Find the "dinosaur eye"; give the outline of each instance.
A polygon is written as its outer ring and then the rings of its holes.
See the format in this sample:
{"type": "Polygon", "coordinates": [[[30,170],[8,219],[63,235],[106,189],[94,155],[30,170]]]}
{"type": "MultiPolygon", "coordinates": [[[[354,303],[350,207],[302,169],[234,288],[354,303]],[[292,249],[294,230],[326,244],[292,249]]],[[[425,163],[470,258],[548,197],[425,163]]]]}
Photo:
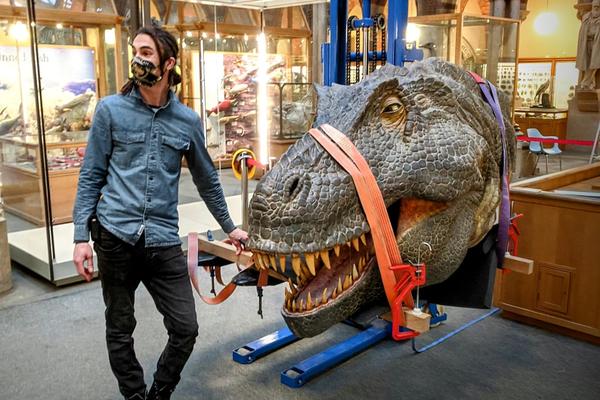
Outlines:
{"type": "Polygon", "coordinates": [[[400,99],[397,95],[392,95],[385,99],[382,105],[381,118],[382,123],[386,125],[394,126],[405,121],[406,117],[406,111],[400,99]]]}
{"type": "Polygon", "coordinates": [[[400,111],[402,107],[401,104],[397,103],[393,103],[388,105],[384,108],[383,113],[390,114],[400,111]]]}

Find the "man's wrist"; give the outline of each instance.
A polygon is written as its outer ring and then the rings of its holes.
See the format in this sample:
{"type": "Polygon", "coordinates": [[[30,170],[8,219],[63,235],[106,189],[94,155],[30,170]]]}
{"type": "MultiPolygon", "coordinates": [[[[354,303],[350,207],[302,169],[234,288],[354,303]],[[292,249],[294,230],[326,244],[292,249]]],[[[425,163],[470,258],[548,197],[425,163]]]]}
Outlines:
{"type": "Polygon", "coordinates": [[[89,243],[89,241],[87,240],[76,240],[75,239],[74,244],[86,243],[89,243]]]}
{"type": "Polygon", "coordinates": [[[228,218],[221,226],[224,232],[228,235],[232,232],[237,228],[236,226],[231,219],[232,218],[228,218]]]}

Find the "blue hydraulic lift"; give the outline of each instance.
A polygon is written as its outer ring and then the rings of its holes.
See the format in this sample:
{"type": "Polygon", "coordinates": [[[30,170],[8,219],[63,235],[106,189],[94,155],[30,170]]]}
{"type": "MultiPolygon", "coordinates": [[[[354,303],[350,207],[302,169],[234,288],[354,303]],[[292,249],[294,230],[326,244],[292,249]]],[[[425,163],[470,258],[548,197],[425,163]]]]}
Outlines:
{"type": "MultiPolygon", "coordinates": [[[[330,0],[330,43],[322,44],[322,59],[324,75],[324,84],[329,86],[333,83],[346,84],[346,65],[351,60],[364,59],[365,48],[362,53],[351,52],[349,59],[347,53],[348,13],[347,1],[330,0]]],[[[408,22],[408,0],[389,0],[387,21],[385,21],[387,35],[386,48],[379,51],[366,49],[370,61],[383,61],[396,65],[401,66],[406,62],[421,60],[424,53],[411,44],[406,44],[405,33],[408,22]]],[[[362,18],[351,20],[352,28],[367,30],[377,22],[371,17],[371,5],[369,0],[362,0],[362,18]]],[[[363,41],[367,47],[369,41],[363,41]]]]}

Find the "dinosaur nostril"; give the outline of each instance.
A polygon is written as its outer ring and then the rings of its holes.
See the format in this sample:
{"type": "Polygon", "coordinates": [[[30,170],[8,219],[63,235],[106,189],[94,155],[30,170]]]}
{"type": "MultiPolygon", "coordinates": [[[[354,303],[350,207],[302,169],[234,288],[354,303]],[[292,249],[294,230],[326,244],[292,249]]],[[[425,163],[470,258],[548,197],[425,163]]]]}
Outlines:
{"type": "Polygon", "coordinates": [[[292,200],[299,191],[300,191],[301,185],[301,180],[300,176],[292,176],[286,181],[284,190],[287,195],[288,199],[292,200]]]}

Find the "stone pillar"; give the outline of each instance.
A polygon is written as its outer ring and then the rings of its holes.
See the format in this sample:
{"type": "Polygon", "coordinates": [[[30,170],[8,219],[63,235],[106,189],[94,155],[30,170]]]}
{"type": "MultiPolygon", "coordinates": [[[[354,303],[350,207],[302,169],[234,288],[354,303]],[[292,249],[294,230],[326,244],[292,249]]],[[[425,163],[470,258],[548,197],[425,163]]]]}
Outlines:
{"type": "Polygon", "coordinates": [[[11,264],[9,252],[6,223],[3,210],[0,205],[0,294],[12,288],[11,269],[11,264]]]}
{"type": "MultiPolygon", "coordinates": [[[[489,28],[487,44],[487,67],[486,78],[495,85],[497,84],[498,62],[501,56],[501,48],[503,41],[503,34],[502,36],[503,29],[501,25],[494,25],[489,28]]],[[[492,0],[490,7],[491,14],[492,16],[505,17],[506,9],[505,0],[492,0]]]]}
{"type": "Polygon", "coordinates": [[[325,3],[312,5],[312,24],[311,28],[312,32],[312,66],[311,64],[312,72],[312,82],[314,83],[323,84],[323,66],[321,62],[321,44],[328,42],[327,34],[329,23],[329,4],[325,3]]]}

